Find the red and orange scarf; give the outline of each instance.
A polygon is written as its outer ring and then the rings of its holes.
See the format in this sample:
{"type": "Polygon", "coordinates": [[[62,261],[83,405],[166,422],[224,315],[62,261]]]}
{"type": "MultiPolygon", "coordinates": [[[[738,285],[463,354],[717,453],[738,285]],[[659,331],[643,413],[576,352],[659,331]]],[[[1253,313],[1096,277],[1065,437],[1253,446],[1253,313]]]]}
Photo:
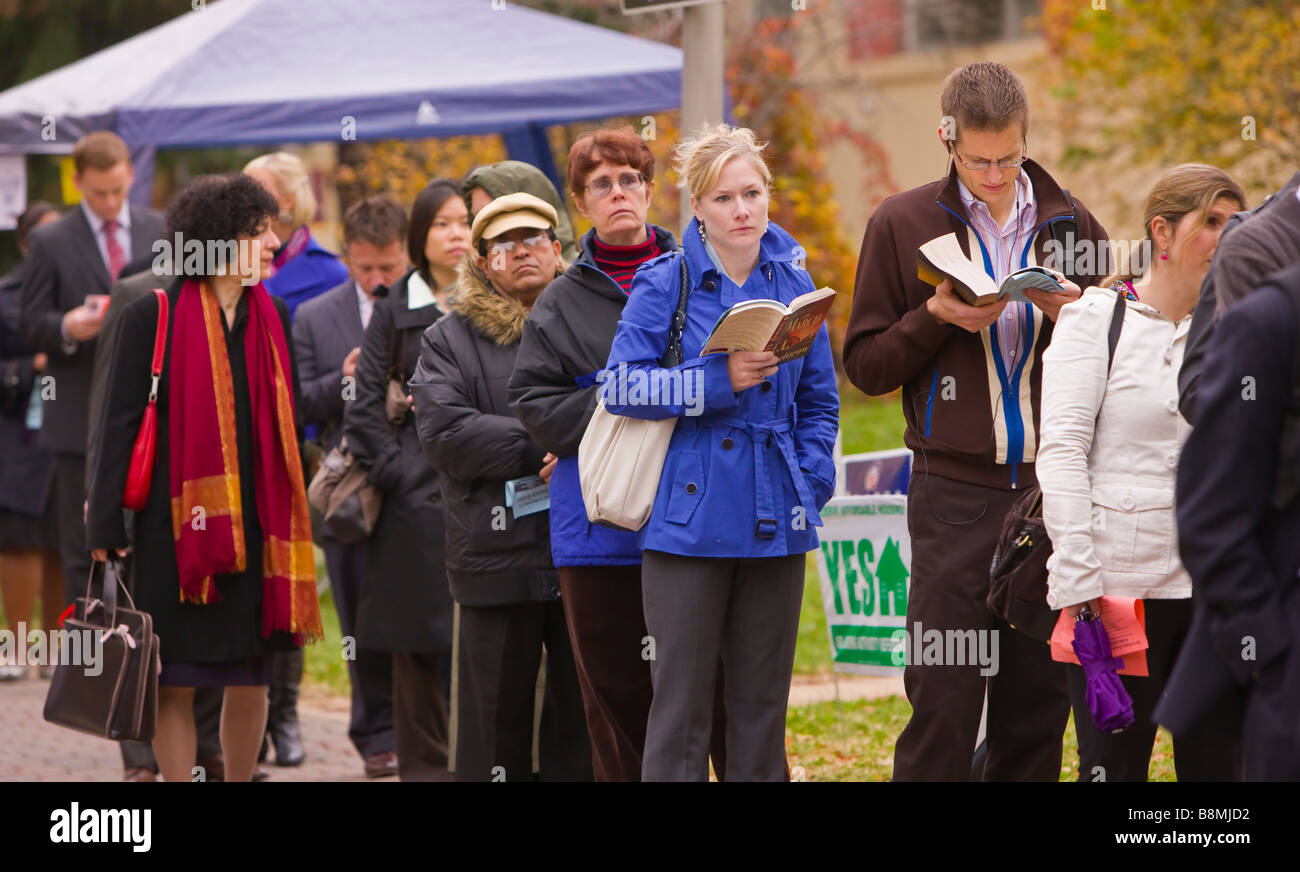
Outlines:
{"type": "MultiPolygon", "coordinates": [[[[169,395],[170,491],[175,544],[182,600],[203,604],[221,600],[213,576],[246,571],[247,560],[244,530],[232,376],[218,300],[208,284],[189,279],[182,287],[174,314],[169,395]]],[[[254,452],[252,475],[257,516],[263,531],[263,637],[275,631],[293,631],[300,644],[322,638],[309,513],[298,448],[288,349],[282,323],[268,292],[260,283],[246,289],[248,318],[244,344],[250,395],[254,452]]]]}

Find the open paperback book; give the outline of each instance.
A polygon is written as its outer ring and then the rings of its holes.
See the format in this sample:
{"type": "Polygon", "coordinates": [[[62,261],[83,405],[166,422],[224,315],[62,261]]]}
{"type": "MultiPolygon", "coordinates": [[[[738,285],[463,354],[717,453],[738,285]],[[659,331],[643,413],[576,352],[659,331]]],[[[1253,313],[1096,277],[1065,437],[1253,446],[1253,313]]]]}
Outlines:
{"type": "Polygon", "coordinates": [[[1005,297],[1018,302],[1029,302],[1023,291],[1030,288],[1057,293],[1066,293],[1062,274],[1036,266],[1027,267],[1010,274],[1000,283],[995,282],[985,271],[982,265],[968,258],[962,250],[956,234],[949,233],[926,242],[918,250],[918,277],[935,287],[946,278],[951,279],[954,291],[967,305],[978,306],[989,305],[1005,297]]]}
{"type": "Polygon", "coordinates": [[[833,289],[824,287],[795,298],[788,306],[775,300],[763,299],[746,300],[731,307],[720,316],[704,345],[702,355],[743,351],[772,351],[782,363],[804,356],[809,353],[818,331],[824,322],[837,294],[833,289]]]}

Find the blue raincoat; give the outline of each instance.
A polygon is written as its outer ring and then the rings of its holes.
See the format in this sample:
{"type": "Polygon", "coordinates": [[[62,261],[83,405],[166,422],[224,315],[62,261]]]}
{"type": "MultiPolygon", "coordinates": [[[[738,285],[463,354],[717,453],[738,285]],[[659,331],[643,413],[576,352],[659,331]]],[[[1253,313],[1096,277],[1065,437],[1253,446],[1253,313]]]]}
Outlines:
{"type": "Polygon", "coordinates": [[[645,419],[678,418],[650,519],[641,532],[641,547],[686,556],[744,558],[780,556],[806,552],[818,546],[819,511],[834,492],[835,474],[832,453],[838,426],[839,400],[827,328],[822,325],[809,355],[786,363],[764,383],[734,394],[730,385],[727,354],[697,356],[721,313],[746,299],[774,299],[785,303],[816,288],[809,274],[795,261],[803,252],[790,235],[773,223],[761,239],[759,262],[741,287],[714,266],[693,219],[683,234],[690,289],[682,345],[684,363],[670,371],[660,367],[680,289],[680,265],[675,252],[641,266],[615,335],[601,389],[610,412],[645,419]]]}

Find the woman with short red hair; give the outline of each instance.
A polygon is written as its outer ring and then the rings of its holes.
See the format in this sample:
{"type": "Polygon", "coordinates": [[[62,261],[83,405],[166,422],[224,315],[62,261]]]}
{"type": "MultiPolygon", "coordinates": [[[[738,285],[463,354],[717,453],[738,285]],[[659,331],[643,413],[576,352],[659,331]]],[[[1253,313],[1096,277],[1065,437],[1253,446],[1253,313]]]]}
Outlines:
{"type": "Polygon", "coordinates": [[[596,405],[596,373],[604,366],[637,267],[678,247],[672,233],[645,221],[654,187],[654,157],[631,127],[598,130],[579,137],[570,151],[567,175],[573,204],[594,226],[580,239],[577,261],[541,293],[526,322],[509,391],[512,407],[533,438],[551,454],[551,551],[558,573],[591,739],[595,777],[600,781],[640,781],[641,761],[652,692],[648,659],[642,658],[647,636],[641,605],[641,555],[637,534],[589,524],[578,480],[577,449],[596,405]]]}

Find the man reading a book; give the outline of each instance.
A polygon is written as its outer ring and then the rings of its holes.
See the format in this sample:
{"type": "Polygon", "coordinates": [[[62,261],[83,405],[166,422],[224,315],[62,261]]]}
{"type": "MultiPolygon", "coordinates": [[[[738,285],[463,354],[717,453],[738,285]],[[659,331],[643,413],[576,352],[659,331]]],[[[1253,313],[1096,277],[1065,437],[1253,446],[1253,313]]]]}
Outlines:
{"type": "Polygon", "coordinates": [[[1027,155],[1028,105],[1023,85],[1006,65],[981,61],[955,70],[946,80],[941,97],[940,142],[951,160],[947,177],[886,199],[874,213],[864,235],[843,356],[847,376],[863,392],[878,396],[902,387],[906,445],[914,451],[908,506],[912,559],[906,626],[910,630],[999,632],[1001,670],[986,679],[975,665],[907,665],[904,683],[914,714],[895,745],[894,780],[968,780],[987,687],[987,780],[1058,780],[1069,705],[1064,668],[1051,660],[1048,646],[1010,628],[987,608],[990,562],[1006,514],[1024,488],[1034,485],[1043,353],[1059,308],[1102,279],[1100,275],[1070,275],[1070,262],[1052,263],[1048,243],[1097,245],[1108,238],[1100,223],[1027,155]],[[1040,265],[1066,271],[1065,293],[1026,289],[1027,303],[1002,298],[989,305],[971,306],[959,299],[948,279],[933,288],[917,276],[919,246],[954,232],[966,253],[996,283],[1025,266],[1040,265]]]}

